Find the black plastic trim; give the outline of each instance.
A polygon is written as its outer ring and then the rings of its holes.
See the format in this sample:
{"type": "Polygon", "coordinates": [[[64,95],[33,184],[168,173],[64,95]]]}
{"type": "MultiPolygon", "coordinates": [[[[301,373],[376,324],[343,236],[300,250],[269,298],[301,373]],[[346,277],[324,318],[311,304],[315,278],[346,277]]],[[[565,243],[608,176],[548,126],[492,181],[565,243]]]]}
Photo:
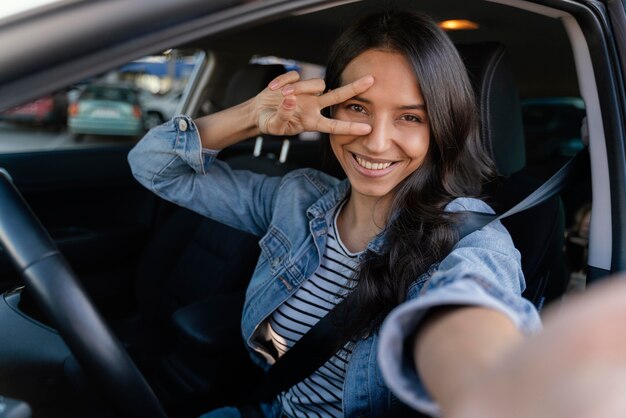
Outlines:
{"type": "Polygon", "coordinates": [[[617,41],[617,49],[620,54],[622,69],[626,69],[626,5],[623,0],[609,0],[607,3],[607,8],[611,24],[615,35],[614,37],[617,41]]]}

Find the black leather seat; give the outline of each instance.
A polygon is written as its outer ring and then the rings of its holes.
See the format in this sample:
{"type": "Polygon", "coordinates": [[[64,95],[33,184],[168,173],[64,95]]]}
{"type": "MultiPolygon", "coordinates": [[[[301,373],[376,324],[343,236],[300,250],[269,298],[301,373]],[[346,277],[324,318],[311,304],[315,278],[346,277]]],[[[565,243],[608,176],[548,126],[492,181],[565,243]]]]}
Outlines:
{"type": "Polygon", "coordinates": [[[148,380],[171,417],[187,417],[196,416],[226,402],[238,393],[240,379],[254,379],[260,372],[249,359],[239,328],[247,283],[252,274],[259,254],[258,237],[229,227],[182,208],[175,208],[157,230],[146,248],[138,268],[136,287],[137,312],[134,317],[112,324],[131,355],[148,380]]]}
{"type": "MultiPolygon", "coordinates": [[[[225,151],[225,159],[233,169],[243,169],[273,176],[279,176],[300,166],[288,161],[280,164],[279,159],[283,139],[293,140],[292,136],[287,138],[264,134],[260,136],[263,142],[263,146],[261,150],[261,155],[254,156],[252,152],[256,138],[252,138],[235,145],[233,149],[225,151]],[[236,150],[238,155],[228,156],[232,150],[236,150]]],[[[254,96],[268,85],[270,81],[285,72],[285,66],[277,64],[266,65],[250,64],[236,71],[229,81],[226,92],[225,108],[237,105],[254,96]]]]}
{"type": "MultiPolygon", "coordinates": [[[[244,141],[226,149],[221,154],[233,169],[242,169],[273,176],[281,176],[296,168],[309,167],[323,170],[327,168],[325,164],[323,145],[319,141],[303,140],[297,136],[277,136],[262,134],[263,146],[259,156],[253,156],[254,138],[244,141]],[[285,139],[289,141],[288,153],[285,161],[281,162],[279,159],[285,139]]],[[[228,84],[226,91],[225,107],[230,107],[240,103],[252,97],[268,85],[272,79],[285,72],[284,66],[276,64],[268,65],[251,64],[243,67],[235,72],[228,84]]]]}
{"type": "MultiPolygon", "coordinates": [[[[258,237],[242,232],[201,216],[184,208],[174,207],[155,232],[144,252],[138,268],[136,285],[137,313],[133,318],[112,324],[172,417],[195,416],[225,402],[237,395],[239,382],[254,379],[260,372],[249,359],[239,329],[246,287],[259,255],[258,237]]],[[[233,75],[227,87],[225,106],[230,107],[247,100],[264,88],[274,78],[285,71],[282,65],[248,65],[233,75]]],[[[287,164],[279,164],[265,156],[252,157],[252,144],[243,144],[250,152],[228,163],[234,166],[270,175],[283,175],[294,166],[287,164]]]]}
{"type": "MultiPolygon", "coordinates": [[[[484,198],[498,213],[502,213],[524,198],[541,184],[523,174],[525,163],[525,146],[520,104],[506,49],[501,43],[489,42],[476,44],[457,45],[471,78],[480,113],[481,127],[481,137],[491,151],[500,177],[496,182],[486,185],[484,198]]],[[[527,288],[522,294],[539,308],[551,301],[558,299],[564,292],[567,286],[563,261],[564,215],[560,199],[556,197],[536,207],[504,219],[503,223],[510,233],[515,244],[522,256],[522,269],[525,275],[527,288]]],[[[427,418],[428,416],[399,403],[396,409],[378,418],[427,418]]]]}
{"type": "MultiPolygon", "coordinates": [[[[457,46],[469,72],[475,90],[480,113],[482,138],[492,152],[500,177],[499,181],[486,186],[486,200],[499,213],[504,212],[538,187],[539,182],[523,174],[525,163],[525,146],[521,107],[506,48],[501,44],[493,42],[457,46]]],[[[563,256],[564,226],[564,212],[560,198],[556,197],[538,206],[503,220],[522,256],[522,269],[525,275],[527,287],[523,295],[539,308],[561,296],[567,287],[563,256]]]]}

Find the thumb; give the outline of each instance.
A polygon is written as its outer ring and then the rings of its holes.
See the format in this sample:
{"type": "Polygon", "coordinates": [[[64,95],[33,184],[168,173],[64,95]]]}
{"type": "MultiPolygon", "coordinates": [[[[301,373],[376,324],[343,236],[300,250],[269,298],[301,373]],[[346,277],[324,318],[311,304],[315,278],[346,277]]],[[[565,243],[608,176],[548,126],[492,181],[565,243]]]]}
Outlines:
{"type": "Polygon", "coordinates": [[[292,95],[283,98],[279,106],[276,108],[275,113],[266,119],[264,133],[275,135],[282,135],[286,133],[287,126],[292,119],[296,108],[296,97],[292,95]]]}
{"type": "Polygon", "coordinates": [[[286,123],[292,118],[295,112],[296,106],[296,97],[292,95],[284,97],[282,102],[280,106],[277,111],[277,117],[281,122],[286,123]]]}

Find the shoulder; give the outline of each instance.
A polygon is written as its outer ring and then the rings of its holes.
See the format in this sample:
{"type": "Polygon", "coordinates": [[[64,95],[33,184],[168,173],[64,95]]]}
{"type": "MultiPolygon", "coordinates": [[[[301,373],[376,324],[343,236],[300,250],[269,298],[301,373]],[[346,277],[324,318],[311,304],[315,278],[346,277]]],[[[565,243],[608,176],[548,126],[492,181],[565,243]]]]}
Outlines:
{"type": "Polygon", "coordinates": [[[284,176],[283,175],[282,184],[287,187],[296,186],[307,186],[318,192],[321,196],[336,187],[341,181],[335,177],[329,175],[318,170],[310,168],[303,168],[291,171],[284,176]]]}
{"type": "Polygon", "coordinates": [[[464,197],[460,197],[453,200],[446,205],[444,209],[447,212],[457,212],[468,211],[486,213],[495,213],[493,209],[489,205],[483,201],[477,198],[464,197]]]}

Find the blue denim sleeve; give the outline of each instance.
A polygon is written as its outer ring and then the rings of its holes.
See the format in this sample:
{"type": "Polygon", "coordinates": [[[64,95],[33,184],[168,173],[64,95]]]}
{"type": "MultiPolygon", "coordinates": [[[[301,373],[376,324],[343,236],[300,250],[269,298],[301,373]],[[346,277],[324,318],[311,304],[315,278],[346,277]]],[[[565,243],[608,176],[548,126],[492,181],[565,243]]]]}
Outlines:
{"type": "MultiPolygon", "coordinates": [[[[480,306],[498,311],[506,315],[525,335],[541,330],[541,322],[534,305],[520,295],[525,286],[521,265],[520,254],[514,246],[509,234],[500,222],[496,221],[468,235],[458,242],[451,253],[443,259],[432,275],[409,290],[408,300],[392,311],[385,320],[381,329],[378,351],[378,362],[387,385],[401,401],[414,408],[430,415],[439,416],[441,411],[429,395],[414,366],[411,353],[406,342],[413,334],[427,311],[432,308],[445,305],[467,305],[480,306]]],[[[455,211],[465,210],[493,212],[486,204],[476,199],[455,199],[446,210],[455,211]]]]}
{"type": "Polygon", "coordinates": [[[249,171],[231,170],[227,164],[217,159],[218,151],[214,150],[202,149],[199,133],[192,119],[186,116],[176,116],[168,122],[149,131],[129,153],[128,160],[133,174],[140,183],[160,197],[227,225],[260,236],[265,233],[269,225],[277,191],[280,185],[280,178],[256,174],[249,171]]]}

